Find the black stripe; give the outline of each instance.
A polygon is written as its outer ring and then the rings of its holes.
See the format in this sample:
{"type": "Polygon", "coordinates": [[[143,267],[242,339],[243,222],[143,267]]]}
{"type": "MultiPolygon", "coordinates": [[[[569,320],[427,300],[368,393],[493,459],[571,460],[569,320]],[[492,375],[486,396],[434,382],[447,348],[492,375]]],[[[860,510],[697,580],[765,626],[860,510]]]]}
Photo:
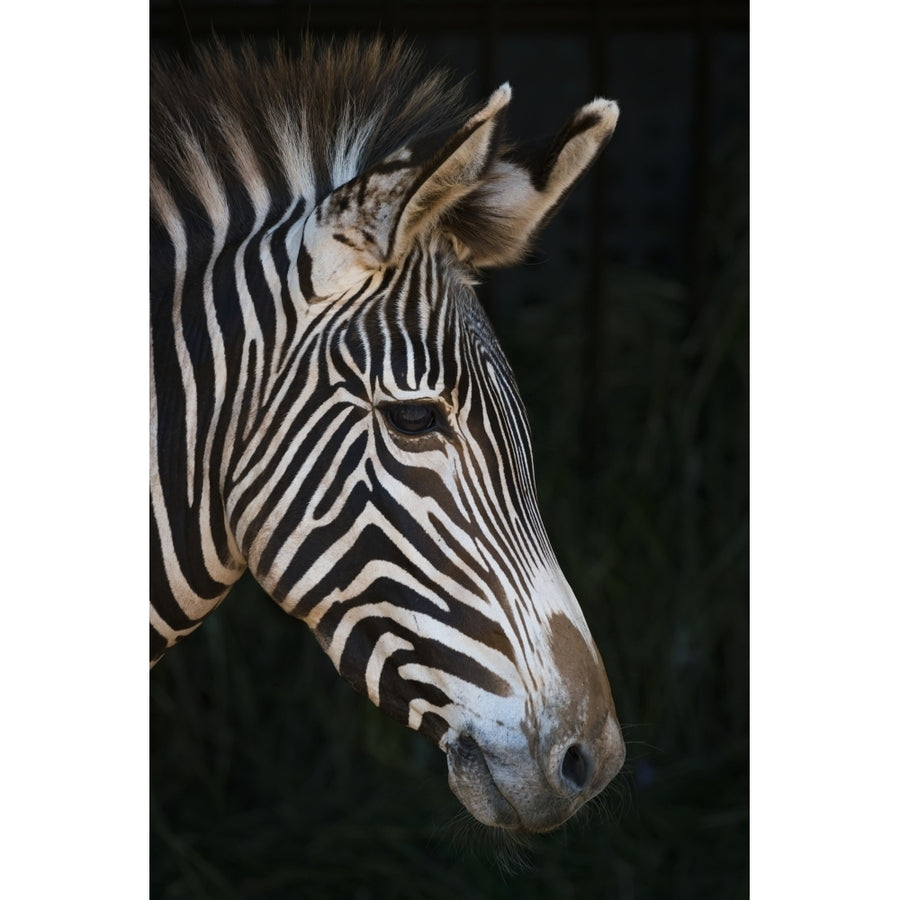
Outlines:
{"type": "MultiPolygon", "coordinates": [[[[361,620],[352,630],[345,643],[338,671],[356,690],[366,693],[365,672],[372,649],[383,634],[390,633],[412,644],[413,651],[399,651],[388,660],[382,673],[383,680],[386,671],[407,663],[415,663],[450,674],[497,696],[508,696],[511,690],[510,685],[475,659],[438,641],[413,632],[390,619],[374,616],[361,620]]],[[[401,721],[406,722],[409,703],[416,695],[412,686],[418,682],[408,682],[396,675],[387,677],[391,690],[381,701],[381,707],[390,714],[399,712],[401,721]]],[[[372,591],[377,595],[377,584],[372,591]]],[[[433,696],[444,697],[443,693],[433,696]]]]}
{"type": "Polygon", "coordinates": [[[314,302],[316,298],[315,296],[311,278],[312,268],[312,259],[306,247],[306,243],[302,241],[298,252],[297,267],[300,289],[305,299],[310,303],[314,302]]]}

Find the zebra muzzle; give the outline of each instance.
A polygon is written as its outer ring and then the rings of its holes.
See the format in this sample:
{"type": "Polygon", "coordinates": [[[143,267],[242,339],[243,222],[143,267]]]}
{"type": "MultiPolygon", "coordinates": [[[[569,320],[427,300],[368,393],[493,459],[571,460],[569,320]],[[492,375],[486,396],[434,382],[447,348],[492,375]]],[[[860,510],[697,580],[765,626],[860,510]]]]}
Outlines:
{"type": "Polygon", "coordinates": [[[544,742],[524,742],[518,748],[503,740],[503,750],[493,749],[484,739],[480,742],[469,732],[445,744],[448,761],[448,779],[451,790],[474,817],[484,824],[516,831],[545,832],[559,827],[583,805],[602,791],[621,769],[625,753],[619,726],[614,715],[607,715],[594,739],[560,741],[548,747],[544,742]]]}

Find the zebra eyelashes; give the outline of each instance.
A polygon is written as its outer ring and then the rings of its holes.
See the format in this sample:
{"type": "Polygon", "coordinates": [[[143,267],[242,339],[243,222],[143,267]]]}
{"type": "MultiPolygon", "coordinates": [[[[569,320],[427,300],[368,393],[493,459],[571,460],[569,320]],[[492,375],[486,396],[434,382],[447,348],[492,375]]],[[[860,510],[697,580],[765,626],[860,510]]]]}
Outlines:
{"type": "Polygon", "coordinates": [[[382,405],[380,408],[392,429],[402,435],[421,435],[437,430],[448,430],[443,415],[437,407],[429,403],[394,403],[382,405]]]}

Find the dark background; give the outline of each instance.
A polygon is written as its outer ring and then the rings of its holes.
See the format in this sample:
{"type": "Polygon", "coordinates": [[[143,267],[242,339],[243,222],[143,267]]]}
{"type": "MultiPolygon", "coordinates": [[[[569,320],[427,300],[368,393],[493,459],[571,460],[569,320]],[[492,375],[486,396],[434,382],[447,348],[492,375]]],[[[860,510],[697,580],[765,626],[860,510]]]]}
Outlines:
{"type": "Polygon", "coordinates": [[[472,823],[448,789],[444,756],[422,738],[390,721],[340,680],[304,625],[286,616],[246,577],[213,617],[151,672],[150,894],[155,898],[582,898],[734,898],[749,894],[748,801],[748,256],[748,8],[738,2],[255,2],[150,1],[151,49],[183,52],[210,37],[294,40],[303,28],[325,36],[379,30],[410,35],[431,60],[467,76],[473,102],[507,79],[513,85],[510,134],[525,139],[554,131],[576,107],[599,95],[616,98],[622,110],[617,132],[595,170],[576,188],[526,264],[488,277],[480,293],[519,381],[531,421],[540,501],[550,537],[604,657],[629,749],[626,770],[603,797],[559,832],[515,845],[472,823]]]}

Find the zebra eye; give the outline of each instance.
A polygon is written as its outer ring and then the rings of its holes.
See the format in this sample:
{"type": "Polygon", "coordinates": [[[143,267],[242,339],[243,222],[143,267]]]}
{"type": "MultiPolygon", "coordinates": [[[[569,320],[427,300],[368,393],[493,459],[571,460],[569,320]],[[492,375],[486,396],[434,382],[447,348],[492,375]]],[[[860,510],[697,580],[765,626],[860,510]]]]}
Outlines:
{"type": "Polygon", "coordinates": [[[426,404],[395,404],[386,407],[385,411],[388,419],[393,428],[404,434],[421,434],[433,430],[437,425],[437,418],[433,407],[426,404]]]}

